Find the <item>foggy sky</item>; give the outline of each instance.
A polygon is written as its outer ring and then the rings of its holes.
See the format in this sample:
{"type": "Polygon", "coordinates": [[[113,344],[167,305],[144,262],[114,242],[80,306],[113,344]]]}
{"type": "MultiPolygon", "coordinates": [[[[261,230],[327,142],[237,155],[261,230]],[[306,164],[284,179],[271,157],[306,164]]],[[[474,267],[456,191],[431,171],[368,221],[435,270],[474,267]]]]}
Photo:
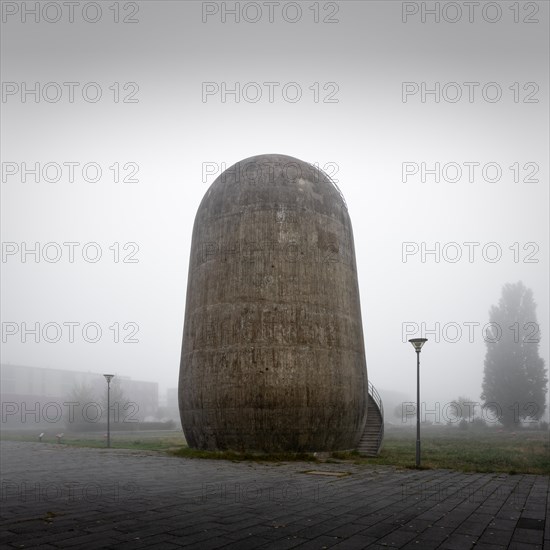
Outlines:
{"type": "MultiPolygon", "coordinates": [[[[2,162],[7,163],[98,163],[103,175],[96,183],[84,180],[78,166],[71,184],[67,168],[59,182],[21,180],[20,174],[8,175],[2,183],[2,242],[16,244],[20,251],[2,259],[2,322],[34,324],[97,323],[103,330],[98,343],[85,342],[77,325],[73,344],[66,328],[59,342],[21,340],[21,333],[4,338],[1,362],[121,374],[137,379],[160,381],[161,389],[177,386],[192,224],[200,200],[219,172],[206,177],[204,170],[267,152],[285,154],[327,167],[346,198],[353,225],[369,377],[376,387],[398,391],[413,397],[416,388],[415,355],[410,344],[404,343],[403,322],[438,330],[439,343],[432,333],[422,353],[422,397],[429,402],[444,402],[462,394],[479,401],[485,351],[482,328],[489,320],[488,309],[499,301],[503,284],[521,281],[534,292],[541,335],[540,352],[548,368],[549,287],[548,90],[548,3],[534,2],[540,11],[532,17],[520,2],[519,23],[514,22],[513,2],[501,2],[501,20],[490,23],[479,9],[470,23],[466,11],[455,24],[426,15],[422,23],[421,4],[432,8],[435,2],[319,2],[320,23],[314,23],[314,2],[301,2],[302,16],[291,24],[276,7],[270,23],[266,4],[258,2],[264,16],[255,24],[228,14],[223,23],[220,2],[129,2],[137,7],[136,23],[113,22],[112,2],[101,3],[103,16],[95,23],[86,22],[77,6],[72,24],[64,10],[60,22],[34,21],[34,16],[6,13],[2,28],[2,81],[17,84],[60,82],[63,94],[57,103],[17,92],[2,98],[2,162]],[[422,180],[419,174],[402,179],[403,163],[458,163],[464,172],[459,182],[422,180]],[[459,242],[463,258],[455,262],[417,254],[402,258],[403,242],[430,247],[459,242]],[[31,249],[35,244],[58,243],[64,253],[59,261],[21,259],[22,242],[31,249]],[[236,81],[250,93],[263,90],[258,102],[215,94],[203,97],[204,82],[235,88],[236,81]],[[452,103],[457,87],[449,84],[436,102],[433,95],[403,97],[403,81],[433,89],[436,84],[458,83],[463,98],[452,103]],[[126,163],[138,164],[137,183],[115,183],[113,165],[119,162],[121,178],[129,174],[126,163]],[[129,335],[125,323],[138,325],[137,343],[114,343],[114,323],[119,323],[121,339],[129,335]],[[82,245],[93,242],[100,245],[103,257],[95,263],[82,259],[82,245]],[[501,181],[485,181],[480,169],[489,162],[502,168],[501,181]],[[294,103],[282,97],[284,85],[297,82],[303,95],[294,103]],[[503,93],[498,101],[485,101],[482,91],[487,83],[496,83],[503,93]],[[90,94],[99,87],[103,96],[95,103],[82,99],[82,88],[91,81],[90,94]],[[485,244],[487,254],[502,250],[501,260],[489,261],[482,256],[485,244]],[[464,163],[480,163],[471,183],[464,163]],[[121,261],[136,248],[128,242],[139,245],[134,264],[121,261]],[[72,104],[63,82],[76,82],[72,104]],[[64,242],[77,243],[72,264],[64,242]],[[523,181],[536,164],[538,182],[523,181]],[[519,163],[520,182],[513,181],[513,163],[519,163]],[[478,243],[469,262],[467,243],[478,243]],[[272,103],[265,82],[275,83],[272,103]],[[335,23],[322,23],[336,8],[335,23]],[[463,334],[452,343],[456,324],[463,334]],[[119,263],[113,260],[119,242],[119,263]]],[[[295,18],[295,8],[285,7],[287,19],[295,18]]],[[[452,260],[456,249],[449,245],[445,251],[452,260]]],[[[121,1],[119,17],[129,16],[121,1]]],[[[255,18],[254,6],[244,15],[255,18]]],[[[407,338],[424,336],[419,330],[407,338]]]]}

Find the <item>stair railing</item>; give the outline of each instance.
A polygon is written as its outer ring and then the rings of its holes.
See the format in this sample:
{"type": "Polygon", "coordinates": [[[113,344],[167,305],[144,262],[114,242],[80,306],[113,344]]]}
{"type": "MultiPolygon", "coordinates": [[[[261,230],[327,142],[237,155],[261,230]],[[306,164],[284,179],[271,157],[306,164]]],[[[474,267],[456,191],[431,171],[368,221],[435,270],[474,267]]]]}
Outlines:
{"type": "Polygon", "coordinates": [[[380,449],[382,442],[384,434],[384,416],[383,405],[381,397],[376,389],[369,380],[368,383],[368,394],[372,399],[377,406],[380,412],[381,418],[381,423],[379,432],[377,438],[377,451],[380,449]]]}

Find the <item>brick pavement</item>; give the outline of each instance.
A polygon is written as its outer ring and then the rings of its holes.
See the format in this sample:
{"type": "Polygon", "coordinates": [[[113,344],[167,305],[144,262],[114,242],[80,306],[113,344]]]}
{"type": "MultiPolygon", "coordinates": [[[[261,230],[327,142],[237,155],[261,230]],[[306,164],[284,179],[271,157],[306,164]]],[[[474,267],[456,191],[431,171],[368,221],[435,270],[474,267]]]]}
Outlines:
{"type": "Polygon", "coordinates": [[[266,549],[378,549],[397,548],[465,550],[534,549],[550,548],[549,478],[545,476],[462,473],[444,470],[400,470],[383,466],[358,466],[341,463],[295,463],[267,464],[178,458],[161,453],[108,449],[89,449],[38,443],[0,442],[1,488],[0,544],[4,547],[55,549],[135,548],[266,549]]]}

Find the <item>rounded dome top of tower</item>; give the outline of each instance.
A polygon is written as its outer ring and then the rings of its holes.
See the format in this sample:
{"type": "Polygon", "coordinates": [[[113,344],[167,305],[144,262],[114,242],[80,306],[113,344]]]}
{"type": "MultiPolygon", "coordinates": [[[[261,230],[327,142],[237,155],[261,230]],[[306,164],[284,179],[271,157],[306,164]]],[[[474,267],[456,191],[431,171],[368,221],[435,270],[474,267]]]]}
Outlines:
{"type": "Polygon", "coordinates": [[[212,184],[204,196],[198,212],[207,210],[209,215],[215,216],[240,212],[247,207],[276,206],[287,206],[296,209],[312,210],[333,217],[340,217],[347,209],[345,201],[340,191],[325,172],[313,165],[294,157],[280,154],[262,154],[243,159],[225,170],[212,184]]]}

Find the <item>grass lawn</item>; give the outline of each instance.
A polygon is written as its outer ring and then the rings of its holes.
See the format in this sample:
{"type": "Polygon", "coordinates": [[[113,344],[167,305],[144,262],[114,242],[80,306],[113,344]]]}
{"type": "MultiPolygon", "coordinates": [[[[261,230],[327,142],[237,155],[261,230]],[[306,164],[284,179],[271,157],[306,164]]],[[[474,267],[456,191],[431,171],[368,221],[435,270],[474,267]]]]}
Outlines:
{"type": "MultiPolygon", "coordinates": [[[[550,435],[549,431],[521,430],[512,433],[489,428],[478,432],[463,431],[456,429],[435,428],[425,430],[421,436],[422,468],[441,468],[472,472],[498,472],[513,473],[550,474],[550,435]]],[[[415,466],[415,445],[416,435],[414,430],[388,431],[380,454],[377,458],[357,459],[358,463],[389,464],[406,468],[415,466]]]]}
{"type": "MultiPolygon", "coordinates": [[[[132,449],[158,451],[165,451],[178,449],[186,445],[182,430],[160,430],[158,431],[123,432],[111,432],[111,447],[117,449],[132,449]]],[[[101,448],[106,448],[106,439],[102,433],[65,433],[62,439],[62,444],[71,446],[101,448]]],[[[4,431],[0,434],[0,440],[39,442],[38,434],[41,430],[29,431],[4,431]]],[[[41,442],[58,444],[55,432],[46,432],[41,442]]]]}
{"type": "MultiPolygon", "coordinates": [[[[474,432],[439,426],[423,428],[421,439],[422,445],[422,468],[439,468],[471,472],[501,472],[513,474],[550,474],[550,433],[528,429],[520,430],[510,433],[493,428],[474,432]]],[[[111,447],[122,449],[134,449],[167,452],[183,457],[234,460],[276,461],[303,460],[315,462],[349,461],[361,465],[390,465],[402,468],[415,468],[415,429],[395,429],[387,430],[380,456],[373,458],[364,458],[353,452],[338,452],[321,458],[307,453],[282,453],[267,455],[259,455],[251,453],[198,451],[187,447],[182,432],[177,430],[167,431],[115,432],[111,434],[111,447]]],[[[66,434],[63,438],[63,444],[87,447],[105,448],[106,442],[102,434],[81,434],[66,434]]],[[[19,441],[38,441],[38,434],[33,432],[3,432],[0,439],[19,441]]],[[[55,433],[44,435],[43,443],[56,443],[55,433]]]]}

